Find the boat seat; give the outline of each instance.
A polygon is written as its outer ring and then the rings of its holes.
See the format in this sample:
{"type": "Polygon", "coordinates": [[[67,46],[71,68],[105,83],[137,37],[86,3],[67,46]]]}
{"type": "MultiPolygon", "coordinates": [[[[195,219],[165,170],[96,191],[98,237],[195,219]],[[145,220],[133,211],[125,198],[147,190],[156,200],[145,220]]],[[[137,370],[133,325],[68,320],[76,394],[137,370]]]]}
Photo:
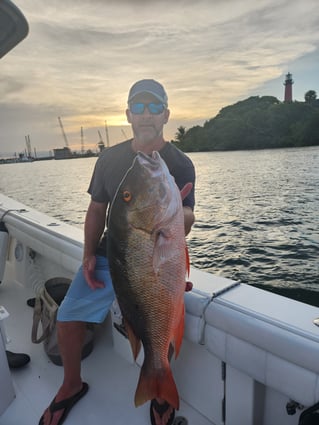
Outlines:
{"type": "Polygon", "coordinates": [[[319,399],[319,328],[313,324],[313,320],[319,316],[317,308],[284,297],[260,290],[248,285],[242,284],[215,298],[205,309],[205,322],[204,341],[207,349],[218,358],[248,375],[257,381],[278,391],[307,406],[316,403],[319,399]]]}

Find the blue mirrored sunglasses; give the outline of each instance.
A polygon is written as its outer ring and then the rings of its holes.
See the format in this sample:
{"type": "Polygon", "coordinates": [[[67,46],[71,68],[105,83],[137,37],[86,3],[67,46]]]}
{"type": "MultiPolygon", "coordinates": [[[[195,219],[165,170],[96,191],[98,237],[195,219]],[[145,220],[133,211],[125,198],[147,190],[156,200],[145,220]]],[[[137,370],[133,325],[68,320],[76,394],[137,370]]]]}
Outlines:
{"type": "Polygon", "coordinates": [[[165,109],[166,107],[164,104],[160,103],[155,103],[151,102],[153,103],[130,103],[129,107],[130,111],[132,114],[139,115],[144,113],[146,107],[148,108],[149,112],[153,115],[158,115],[162,113],[165,109]]]}

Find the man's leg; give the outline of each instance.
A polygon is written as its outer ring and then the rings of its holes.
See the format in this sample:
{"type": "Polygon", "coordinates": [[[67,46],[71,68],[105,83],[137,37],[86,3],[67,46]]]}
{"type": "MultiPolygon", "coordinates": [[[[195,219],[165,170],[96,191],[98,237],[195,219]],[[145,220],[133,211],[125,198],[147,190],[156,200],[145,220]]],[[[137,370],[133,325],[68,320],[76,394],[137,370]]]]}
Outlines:
{"type": "MultiPolygon", "coordinates": [[[[105,318],[114,299],[114,292],[109,272],[108,263],[106,258],[97,256],[96,273],[97,279],[102,281],[106,284],[104,288],[94,290],[90,289],[85,280],[81,266],[70,287],[67,294],[58,310],[57,323],[59,349],[62,359],[64,370],[64,380],[54,400],[55,404],[73,396],[83,389],[83,384],[81,376],[81,362],[82,350],[85,339],[86,331],[86,322],[97,323],[102,323],[105,318]]],[[[56,425],[66,409],[58,410],[51,415],[49,408],[47,408],[39,423],[41,425],[56,425]]]]}
{"type": "Polygon", "coordinates": [[[64,368],[64,380],[62,386],[68,392],[73,389],[74,393],[80,390],[82,385],[81,374],[81,357],[86,331],[86,323],[77,321],[78,322],[57,322],[58,336],[59,346],[64,368]]]}
{"type": "MultiPolygon", "coordinates": [[[[86,329],[86,323],[77,321],[78,322],[57,322],[58,338],[60,353],[62,358],[64,370],[64,379],[62,385],[58,391],[54,401],[57,403],[70,397],[71,397],[79,392],[83,385],[81,377],[81,355],[85,337],[86,329]]],[[[62,409],[53,413],[52,418],[51,417],[51,412],[47,409],[45,410],[43,421],[43,425],[56,425],[64,412],[62,409]]]]}

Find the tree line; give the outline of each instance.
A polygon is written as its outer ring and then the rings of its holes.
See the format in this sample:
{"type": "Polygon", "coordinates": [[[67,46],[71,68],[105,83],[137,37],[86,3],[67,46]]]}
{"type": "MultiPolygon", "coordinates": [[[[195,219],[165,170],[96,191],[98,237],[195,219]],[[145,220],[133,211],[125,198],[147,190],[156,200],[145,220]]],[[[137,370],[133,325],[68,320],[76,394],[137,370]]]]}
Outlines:
{"type": "Polygon", "coordinates": [[[319,145],[319,102],[315,90],[309,90],[305,95],[305,102],[296,101],[284,103],[272,96],[254,96],[221,109],[217,116],[205,122],[203,126],[195,126],[187,130],[184,126],[180,126],[172,142],[185,152],[256,149],[296,147],[319,145]]]}

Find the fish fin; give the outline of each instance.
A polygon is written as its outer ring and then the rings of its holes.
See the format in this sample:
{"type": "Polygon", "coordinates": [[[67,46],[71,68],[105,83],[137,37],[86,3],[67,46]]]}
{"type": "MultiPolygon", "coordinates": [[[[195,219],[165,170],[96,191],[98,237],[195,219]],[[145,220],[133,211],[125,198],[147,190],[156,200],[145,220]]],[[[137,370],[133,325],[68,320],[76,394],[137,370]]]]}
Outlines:
{"type": "Polygon", "coordinates": [[[190,182],[185,185],[184,186],[181,190],[181,192],[180,190],[182,200],[184,200],[188,195],[191,191],[193,187],[193,184],[190,182]]]}
{"type": "Polygon", "coordinates": [[[189,277],[190,273],[190,258],[188,248],[186,244],[185,248],[186,258],[186,269],[187,277],[189,277]]]}
{"type": "Polygon", "coordinates": [[[141,348],[141,340],[138,338],[136,336],[129,322],[124,319],[125,328],[127,332],[128,337],[131,347],[133,356],[135,361],[137,361],[136,360],[141,348]]]}
{"type": "Polygon", "coordinates": [[[153,258],[153,268],[156,273],[160,269],[161,265],[174,255],[174,249],[175,249],[171,241],[170,237],[164,233],[160,232],[157,235],[154,247],[153,258]]]}
{"type": "Polygon", "coordinates": [[[172,406],[176,409],[179,409],[179,397],[177,389],[172,373],[169,363],[165,369],[160,369],[155,373],[147,373],[146,367],[143,363],[135,395],[135,406],[137,407],[143,404],[149,400],[156,398],[160,398],[168,402],[172,406]]]}
{"type": "Polygon", "coordinates": [[[180,320],[179,324],[177,328],[174,340],[174,345],[175,359],[178,357],[182,343],[184,332],[185,311],[184,303],[182,306],[182,311],[180,317],[181,317],[180,320]]]}

